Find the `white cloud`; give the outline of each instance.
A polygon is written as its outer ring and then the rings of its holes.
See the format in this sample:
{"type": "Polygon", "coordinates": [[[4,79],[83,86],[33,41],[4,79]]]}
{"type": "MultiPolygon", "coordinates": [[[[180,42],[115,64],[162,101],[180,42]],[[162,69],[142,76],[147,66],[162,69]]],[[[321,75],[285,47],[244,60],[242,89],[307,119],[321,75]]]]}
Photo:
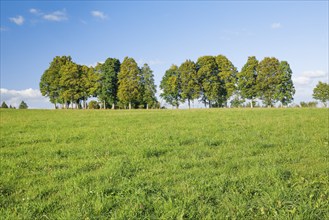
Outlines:
{"type": "Polygon", "coordinates": [[[48,14],[43,15],[43,18],[46,20],[52,21],[56,21],[58,22],[63,21],[68,19],[66,14],[66,10],[64,9],[60,11],[56,11],[48,14]]]}
{"type": "Polygon", "coordinates": [[[28,11],[31,13],[38,16],[43,15],[43,11],[42,13],[40,10],[33,8],[32,8],[28,11]]]}
{"type": "Polygon", "coordinates": [[[308,85],[312,86],[311,85],[315,79],[319,79],[319,80],[323,79],[327,79],[328,78],[328,74],[325,71],[321,70],[316,70],[312,71],[304,71],[300,76],[293,78],[294,83],[296,83],[298,85],[304,85],[302,86],[308,85]]]}
{"type": "Polygon", "coordinates": [[[277,29],[282,28],[282,27],[281,23],[273,23],[271,26],[272,29],[277,29]]]}
{"type": "Polygon", "coordinates": [[[310,83],[311,81],[312,80],[308,77],[302,76],[294,78],[293,77],[293,81],[295,84],[302,85],[306,85],[310,83]]]}
{"type": "Polygon", "coordinates": [[[312,78],[321,78],[326,76],[326,72],[322,70],[316,70],[314,71],[304,71],[302,74],[302,76],[312,78]]]}
{"type": "Polygon", "coordinates": [[[20,15],[16,17],[9,18],[10,21],[18,25],[22,25],[23,24],[25,19],[24,18],[24,17],[20,15]]]}
{"type": "Polygon", "coordinates": [[[91,15],[97,18],[99,18],[103,20],[107,19],[108,17],[104,12],[98,11],[91,11],[91,15]]]}
{"type": "Polygon", "coordinates": [[[0,88],[1,100],[1,104],[4,100],[6,102],[8,106],[11,105],[17,108],[21,102],[22,101],[26,102],[28,104],[29,108],[39,108],[50,107],[49,103],[48,98],[42,96],[39,90],[37,89],[33,89],[31,88],[23,90],[9,90],[4,88],[0,88]]]}

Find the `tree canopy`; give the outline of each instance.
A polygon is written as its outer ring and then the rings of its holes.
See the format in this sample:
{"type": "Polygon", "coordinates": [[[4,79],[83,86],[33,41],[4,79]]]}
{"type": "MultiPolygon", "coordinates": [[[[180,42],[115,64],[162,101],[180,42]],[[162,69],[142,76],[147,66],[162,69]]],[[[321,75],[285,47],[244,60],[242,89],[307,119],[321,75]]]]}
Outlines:
{"type": "Polygon", "coordinates": [[[22,100],[19,106],[19,109],[28,109],[28,105],[23,101],[22,100]]]}
{"type": "MultiPolygon", "coordinates": [[[[280,61],[274,57],[266,57],[259,62],[255,56],[250,56],[240,72],[226,56],[200,56],[196,62],[188,59],[179,66],[173,65],[166,71],[160,83],[160,96],[167,103],[177,108],[182,104],[187,103],[188,107],[196,100],[200,101],[207,107],[227,107],[229,102],[234,107],[241,106],[247,98],[251,101],[248,105],[253,107],[255,100],[260,100],[267,106],[272,106],[279,101],[283,105],[287,105],[292,102],[295,91],[292,79],[292,71],[287,61],[280,61]]],[[[70,56],[56,56],[41,76],[40,87],[41,94],[48,97],[57,109],[57,104],[62,104],[62,108],[74,107],[79,108],[87,108],[87,100],[93,96],[100,101],[99,105],[103,108],[113,108],[117,106],[121,108],[154,108],[159,106],[156,95],[156,87],[153,72],[147,63],[140,68],[135,60],[130,57],[125,57],[122,63],[116,58],[107,58],[104,63],[98,63],[96,67],[90,67],[74,63],[70,56]]],[[[320,98],[318,88],[313,98],[320,98]]]]}
{"type": "Polygon", "coordinates": [[[313,90],[313,98],[322,102],[325,107],[327,107],[327,103],[329,100],[329,84],[319,81],[315,88],[313,90]]]}

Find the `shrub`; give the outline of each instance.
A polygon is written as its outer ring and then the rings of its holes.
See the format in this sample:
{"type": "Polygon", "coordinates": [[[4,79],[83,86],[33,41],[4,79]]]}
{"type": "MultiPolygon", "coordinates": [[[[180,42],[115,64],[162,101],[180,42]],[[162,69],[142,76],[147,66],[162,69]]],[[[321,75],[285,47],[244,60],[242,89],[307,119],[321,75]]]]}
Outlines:
{"type": "Polygon", "coordinates": [[[90,109],[99,109],[100,107],[98,103],[96,103],[98,102],[93,100],[89,102],[88,107],[90,109]]]}

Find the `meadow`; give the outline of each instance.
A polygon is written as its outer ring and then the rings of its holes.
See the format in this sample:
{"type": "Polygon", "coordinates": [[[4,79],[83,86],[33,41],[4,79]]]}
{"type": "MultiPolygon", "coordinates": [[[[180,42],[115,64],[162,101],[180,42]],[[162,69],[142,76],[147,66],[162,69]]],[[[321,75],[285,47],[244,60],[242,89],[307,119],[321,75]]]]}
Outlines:
{"type": "Polygon", "coordinates": [[[1,119],[0,166],[0,219],[322,219],[329,219],[329,109],[210,109],[188,110],[14,110],[0,109],[1,119]]]}

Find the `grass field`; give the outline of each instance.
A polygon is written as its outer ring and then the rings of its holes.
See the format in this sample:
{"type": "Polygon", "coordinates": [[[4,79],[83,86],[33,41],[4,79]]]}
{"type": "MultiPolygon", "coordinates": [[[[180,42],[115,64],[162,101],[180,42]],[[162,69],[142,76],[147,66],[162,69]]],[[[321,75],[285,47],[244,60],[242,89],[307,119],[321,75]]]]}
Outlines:
{"type": "Polygon", "coordinates": [[[128,111],[94,110],[1,110],[0,187],[0,219],[256,219],[329,219],[329,145],[328,128],[329,109],[205,109],[203,110],[138,110],[128,111]]]}

